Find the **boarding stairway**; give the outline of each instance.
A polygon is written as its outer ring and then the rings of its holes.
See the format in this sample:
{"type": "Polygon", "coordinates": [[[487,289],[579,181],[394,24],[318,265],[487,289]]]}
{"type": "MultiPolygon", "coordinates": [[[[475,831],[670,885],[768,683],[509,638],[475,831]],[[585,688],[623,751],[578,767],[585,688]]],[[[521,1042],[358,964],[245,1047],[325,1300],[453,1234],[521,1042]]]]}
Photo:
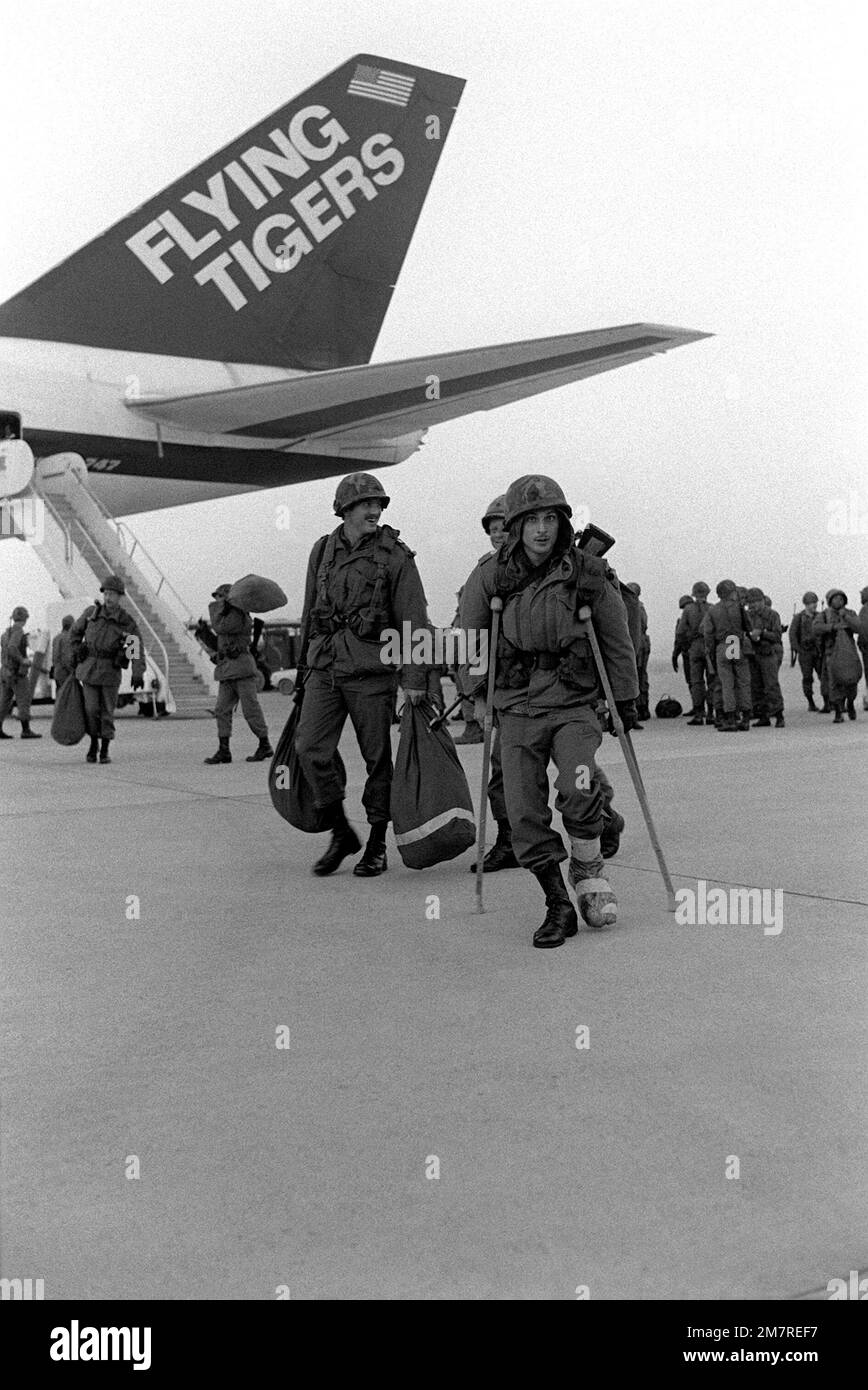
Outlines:
{"type": "Polygon", "coordinates": [[[89,488],[86,465],[79,455],[65,453],[38,461],[27,493],[42,506],[39,525],[27,537],[65,599],[93,603],[104,577],[113,572],[123,579],[127,593],[122,601],[137,622],[148,659],[159,675],[160,687],[159,699],[165,700],[168,711],[182,718],[207,718],[216,693],[212,664],[187,626],[193,619],[182,599],[126,523],[116,521],[89,488]]]}

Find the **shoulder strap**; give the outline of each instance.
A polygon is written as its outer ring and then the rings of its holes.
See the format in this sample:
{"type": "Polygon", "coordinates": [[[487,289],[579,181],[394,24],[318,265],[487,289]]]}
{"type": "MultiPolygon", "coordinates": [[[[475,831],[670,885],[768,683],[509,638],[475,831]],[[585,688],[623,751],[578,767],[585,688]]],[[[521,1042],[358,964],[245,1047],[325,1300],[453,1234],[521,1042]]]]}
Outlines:
{"type": "Polygon", "coordinates": [[[315,583],[314,590],[317,602],[327,603],[327,593],[328,573],[333,563],[336,546],[337,530],[323,536],[320,541],[315,563],[315,583]],[[322,563],[325,555],[325,564],[322,563]]]}

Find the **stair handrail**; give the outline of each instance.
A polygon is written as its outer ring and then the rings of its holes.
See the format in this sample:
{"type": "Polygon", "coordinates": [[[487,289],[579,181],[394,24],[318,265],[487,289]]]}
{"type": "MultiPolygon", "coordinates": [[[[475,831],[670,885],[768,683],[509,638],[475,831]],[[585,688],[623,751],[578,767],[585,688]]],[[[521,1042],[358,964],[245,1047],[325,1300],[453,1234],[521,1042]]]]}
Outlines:
{"type": "MultiPolygon", "coordinates": [[[[75,573],[75,561],[78,557],[83,561],[89,571],[87,582],[93,577],[92,573],[79,548],[74,543],[68,523],[57,510],[46,491],[42,488],[34,475],[30,485],[33,493],[42,503],[47,513],[64,536],[65,550],[65,564],[75,573]]],[[[85,582],[85,576],[78,576],[85,582]]]]}
{"type": "Polygon", "coordinates": [[[159,577],[159,583],[154,591],[158,596],[164,584],[174,596],[180,606],[183,620],[185,624],[193,621],[192,612],[182,597],[129,525],[115,518],[102,501],[88,486],[84,479],[74,473],[70,474],[93,502],[105,520],[113,526],[117,532],[121,545],[131,561],[137,547],[159,577]],[[125,530],[133,540],[132,548],[128,552],[123,535],[125,530]]]}
{"type": "MultiPolygon", "coordinates": [[[[152,662],[157,668],[159,674],[163,676],[165,695],[170,694],[171,689],[169,679],[169,663],[168,654],[164,645],[158,634],[131,595],[127,593],[124,597],[137,614],[140,622],[150,631],[155,642],[161,650],[165,664],[164,671],[160,670],[159,664],[151,657],[152,662]]],[[[112,572],[113,567],[92,535],[86,531],[80,520],[75,522],[84,532],[88,541],[93,547],[105,566],[108,573],[112,572]]]]}

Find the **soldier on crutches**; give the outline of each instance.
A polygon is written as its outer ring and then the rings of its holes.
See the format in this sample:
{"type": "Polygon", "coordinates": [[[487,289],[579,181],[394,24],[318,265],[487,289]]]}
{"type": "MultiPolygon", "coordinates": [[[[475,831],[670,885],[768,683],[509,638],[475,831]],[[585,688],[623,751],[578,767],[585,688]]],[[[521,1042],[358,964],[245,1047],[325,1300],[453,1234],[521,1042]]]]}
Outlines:
{"type": "Polygon", "coordinates": [[[635,657],[623,603],[607,579],[607,568],[602,560],[575,549],[571,509],[559,484],[544,475],[527,475],[513,482],[506,495],[507,540],[495,558],[477,566],[465,583],[460,622],[466,632],[493,626],[491,598],[503,600],[495,672],[488,672],[499,720],[505,792],[513,849],[520,865],[534,876],[545,894],[546,917],[532,936],[536,948],[558,948],[578,931],[577,914],[564,883],[561,865],[569,857],[569,877],[583,921],[593,929],[614,924],[618,907],[605,871],[600,839],[605,823],[605,802],[593,759],[603,734],[594,708],[602,692],[578,609],[585,601],[592,605],[619,714],[634,723],[638,686],[635,657]],[[557,767],[555,808],[560,814],[571,848],[552,824],[548,763],[557,767]]]}

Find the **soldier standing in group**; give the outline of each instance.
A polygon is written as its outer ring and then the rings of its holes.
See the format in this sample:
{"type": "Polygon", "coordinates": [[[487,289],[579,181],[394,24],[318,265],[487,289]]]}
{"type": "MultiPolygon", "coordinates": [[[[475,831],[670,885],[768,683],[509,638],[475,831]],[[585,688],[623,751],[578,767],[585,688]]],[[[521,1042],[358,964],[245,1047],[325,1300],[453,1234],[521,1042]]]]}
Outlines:
{"type": "Polygon", "coordinates": [[[216,639],[215,669],[214,676],[220,686],[214,713],[217,720],[218,750],[203,761],[210,765],[232,763],[230,744],[234,713],[240,700],[243,715],[259,743],[256,750],[246,758],[246,762],[257,762],[273,755],[266,722],[258,699],[259,673],[252,649],[253,619],[246,611],[228,602],[231,585],[224,582],[213,591],[209,609],[210,627],[216,639]]]}
{"type": "MultiPolygon", "coordinates": [[[[346,818],[343,805],[344,791],[335,756],[346,717],[351,719],[368,775],[362,798],[371,830],[366,849],[353,871],[356,876],[373,877],[387,870],[385,837],[390,817],[390,795],[393,767],[391,752],[391,718],[399,671],[384,661],[380,635],[388,628],[403,634],[405,621],[413,633],[430,628],[425,595],[412,553],[392,527],[379,524],[381,513],[390,500],[376,477],[360,472],[342,479],[337,488],[333,507],[342,524],[315,544],[308,563],[296,697],[301,706],[295,749],[317,807],[325,811],[332,837],[328,848],[312,869],[318,877],[334,873],[344,858],[362,846],[346,818]]],[[[403,666],[400,683],[408,700],[415,705],[425,700],[429,674],[423,665],[403,666]]]]}
{"type": "Polygon", "coordinates": [[[75,620],[74,615],[68,614],[63,617],[61,632],[53,638],[50,677],[55,683],[57,692],[74,671],[73,646],[71,630],[75,620]]]}
{"type": "Polygon", "coordinates": [[[28,676],[31,664],[28,654],[27,637],[23,624],[27,622],[30,613],[22,606],[17,606],[12,610],[10,626],[5,630],[0,639],[0,738],[8,739],[12,736],[5,733],[2,726],[5,719],[11,712],[14,703],[17,707],[18,715],[22,728],[21,739],[35,739],[43,737],[30,729],[31,692],[28,676]]]}
{"type": "Polygon", "coordinates": [[[692,692],[689,663],[689,653],[684,647],[679,633],[680,621],[685,609],[693,602],[692,595],[682,595],[679,599],[679,607],[680,613],[679,618],[676,622],[674,643],[671,661],[673,671],[678,673],[678,659],[682,656],[682,664],[691,708],[684,712],[688,715],[692,715],[692,692]]]}
{"type": "Polygon", "coordinates": [[[860,663],[854,640],[860,631],[859,619],[854,611],[847,608],[847,597],[843,590],[832,588],[826,594],[827,609],[814,619],[814,632],[821,646],[830,704],[835,712],[833,723],[843,723],[843,709],[846,704],[848,719],[856,720],[855,700],[860,674],[860,663]]]}
{"type": "Polygon", "coordinates": [[[714,723],[712,688],[713,677],[709,674],[706,655],[706,648],[701,631],[703,621],[709,609],[707,601],[709,586],[703,581],[697,581],[692,587],[692,602],[683,610],[676,632],[676,645],[686,652],[689,664],[692,707],[692,717],[688,723],[696,726],[714,723]]]}
{"type": "Polygon", "coordinates": [[[861,608],[858,616],[859,626],[859,635],[857,639],[858,648],[861,654],[866,684],[866,691],[863,695],[863,710],[868,710],[868,585],[860,591],[861,608]]]}
{"type": "Polygon", "coordinates": [[[110,764],[109,745],[115,734],[114,713],[123,670],[132,664],[132,690],[144,688],[145,664],[140,632],[134,619],[120,603],[126,587],[118,576],[109,575],[100,586],[103,600],[87,608],[73,625],[71,635],[73,657],[83,689],[86,720],[91,743],[85,760],[95,764],[99,746],[99,763],[110,764]]]}
{"type": "Polygon", "coordinates": [[[720,602],[708,608],[702,623],[702,633],[709,666],[713,666],[720,682],[723,712],[721,731],[749,731],[751,705],[750,678],[747,657],[751,650],[746,617],[733,580],[723,580],[715,587],[720,602]],[[741,717],[736,722],[736,711],[741,717]]]}
{"type": "MultiPolygon", "coordinates": [[[[640,611],[641,631],[641,640],[639,650],[637,654],[637,672],[639,683],[639,699],[637,705],[637,716],[639,720],[650,720],[651,716],[649,704],[650,695],[648,673],[648,668],[651,646],[648,634],[648,625],[647,612],[644,605],[640,601],[638,605],[640,611]]],[[[631,582],[626,585],[639,599],[641,594],[641,588],[639,582],[631,582]]]]}
{"type": "Polygon", "coordinates": [[[791,668],[798,660],[802,677],[802,688],[807,701],[809,711],[830,713],[825,684],[822,673],[822,655],[818,639],[814,636],[813,626],[817,614],[818,594],[808,590],[803,596],[803,610],[795,615],[790,626],[789,639],[791,654],[791,668]],[[815,673],[819,679],[824,708],[820,711],[815,703],[813,693],[813,678],[815,673]]]}
{"type": "Polygon", "coordinates": [[[765,595],[758,587],[747,590],[746,600],[750,636],[753,652],[755,682],[752,693],[753,708],[760,711],[754,727],[769,727],[773,715],[777,729],[785,726],[783,703],[778,674],[783,648],[780,616],[766,603],[765,595]]]}
{"type": "Polygon", "coordinates": [[[547,476],[527,475],[512,483],[506,495],[508,537],[495,560],[476,567],[467,580],[462,603],[462,626],[478,631],[491,628],[490,599],[496,595],[503,601],[502,625],[496,657],[494,702],[500,716],[504,783],[514,851],[521,865],[533,872],[545,893],[547,912],[533,939],[535,947],[558,947],[579,928],[559,867],[566,857],[562,836],[552,830],[547,766],[552,758],[557,766],[557,806],[571,842],[570,876],[584,921],[595,928],[615,922],[618,907],[606,876],[600,845],[605,805],[593,758],[603,737],[596,707],[602,693],[584,624],[577,618],[580,606],[589,605],[618,708],[628,729],[635,725],[638,688],[635,659],[623,603],[607,578],[605,562],[574,548],[570,507],[560,486],[547,476]]]}

